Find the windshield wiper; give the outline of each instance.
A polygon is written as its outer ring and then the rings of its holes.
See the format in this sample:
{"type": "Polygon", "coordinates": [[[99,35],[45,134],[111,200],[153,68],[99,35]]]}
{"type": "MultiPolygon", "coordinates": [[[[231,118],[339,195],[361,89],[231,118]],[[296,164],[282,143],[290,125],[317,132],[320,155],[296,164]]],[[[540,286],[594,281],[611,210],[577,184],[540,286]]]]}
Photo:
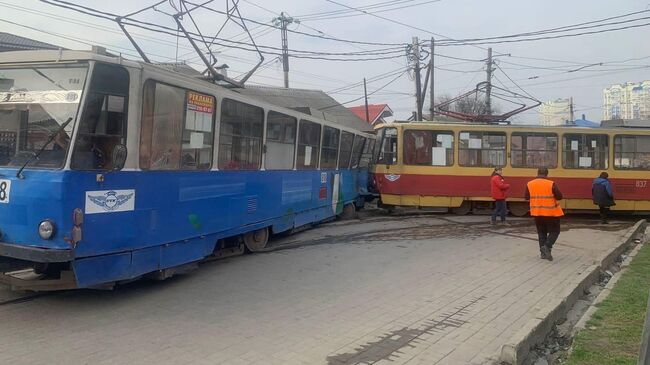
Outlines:
{"type": "Polygon", "coordinates": [[[27,160],[17,172],[16,177],[20,179],[24,179],[22,172],[30,162],[39,157],[40,155],[45,149],[66,126],[71,122],[73,118],[69,117],[56,131],[51,134],[49,138],[44,145],[27,160]]]}

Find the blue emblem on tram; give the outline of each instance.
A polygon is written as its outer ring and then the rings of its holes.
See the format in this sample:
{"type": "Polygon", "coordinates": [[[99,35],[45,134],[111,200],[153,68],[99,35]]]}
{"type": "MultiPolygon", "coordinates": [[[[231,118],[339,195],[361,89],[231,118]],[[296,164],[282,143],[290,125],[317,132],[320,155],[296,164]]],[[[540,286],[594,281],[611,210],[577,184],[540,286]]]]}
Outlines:
{"type": "Polygon", "coordinates": [[[101,195],[92,195],[88,194],[87,197],[92,203],[107,212],[115,211],[130,210],[134,209],[121,209],[126,208],[125,203],[128,207],[128,205],[133,206],[134,203],[128,204],[131,199],[136,193],[132,192],[124,194],[120,194],[120,192],[112,191],[108,191],[101,195]]]}

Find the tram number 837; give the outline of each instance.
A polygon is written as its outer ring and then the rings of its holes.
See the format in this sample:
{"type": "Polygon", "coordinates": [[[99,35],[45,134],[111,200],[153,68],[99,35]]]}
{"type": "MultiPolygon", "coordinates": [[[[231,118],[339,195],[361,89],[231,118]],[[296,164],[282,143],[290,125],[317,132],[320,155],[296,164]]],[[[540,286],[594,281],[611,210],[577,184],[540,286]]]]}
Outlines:
{"type": "MultiPolygon", "coordinates": [[[[636,183],[636,188],[647,188],[647,180],[637,180],[636,183]]],[[[0,187],[1,189],[1,185],[0,187]]]]}

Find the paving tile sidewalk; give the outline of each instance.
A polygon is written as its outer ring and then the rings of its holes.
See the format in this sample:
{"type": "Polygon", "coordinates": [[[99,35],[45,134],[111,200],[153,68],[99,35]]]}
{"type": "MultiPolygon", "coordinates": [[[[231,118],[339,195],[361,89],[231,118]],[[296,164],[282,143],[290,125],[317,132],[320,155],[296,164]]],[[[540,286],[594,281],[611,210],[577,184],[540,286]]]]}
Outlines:
{"type": "Polygon", "coordinates": [[[193,274],[162,283],[138,282],[112,292],[78,291],[42,297],[32,301],[0,307],[0,364],[124,364],[376,364],[493,364],[498,357],[501,345],[551,298],[564,291],[572,278],[608,254],[633,223],[623,222],[600,230],[588,222],[567,223],[554,250],[555,262],[539,260],[533,225],[526,219],[510,227],[491,227],[480,217],[428,216],[370,221],[364,230],[361,224],[334,224],[288,238],[292,241],[315,241],[328,243],[247,256],[206,264],[193,274]]]}

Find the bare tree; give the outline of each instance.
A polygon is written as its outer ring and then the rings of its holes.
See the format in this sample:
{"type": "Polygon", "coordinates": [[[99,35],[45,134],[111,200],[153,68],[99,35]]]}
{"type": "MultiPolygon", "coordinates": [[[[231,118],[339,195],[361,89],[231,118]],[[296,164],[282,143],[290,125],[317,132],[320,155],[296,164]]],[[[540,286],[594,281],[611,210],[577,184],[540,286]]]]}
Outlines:
{"type": "MultiPolygon", "coordinates": [[[[481,95],[476,96],[472,96],[460,99],[453,103],[445,107],[445,110],[468,114],[479,115],[488,114],[485,96],[481,95]]],[[[448,94],[443,94],[437,98],[437,103],[441,104],[449,101],[453,98],[448,94]]],[[[493,104],[492,109],[492,113],[498,113],[500,108],[496,105],[493,104]]]]}

